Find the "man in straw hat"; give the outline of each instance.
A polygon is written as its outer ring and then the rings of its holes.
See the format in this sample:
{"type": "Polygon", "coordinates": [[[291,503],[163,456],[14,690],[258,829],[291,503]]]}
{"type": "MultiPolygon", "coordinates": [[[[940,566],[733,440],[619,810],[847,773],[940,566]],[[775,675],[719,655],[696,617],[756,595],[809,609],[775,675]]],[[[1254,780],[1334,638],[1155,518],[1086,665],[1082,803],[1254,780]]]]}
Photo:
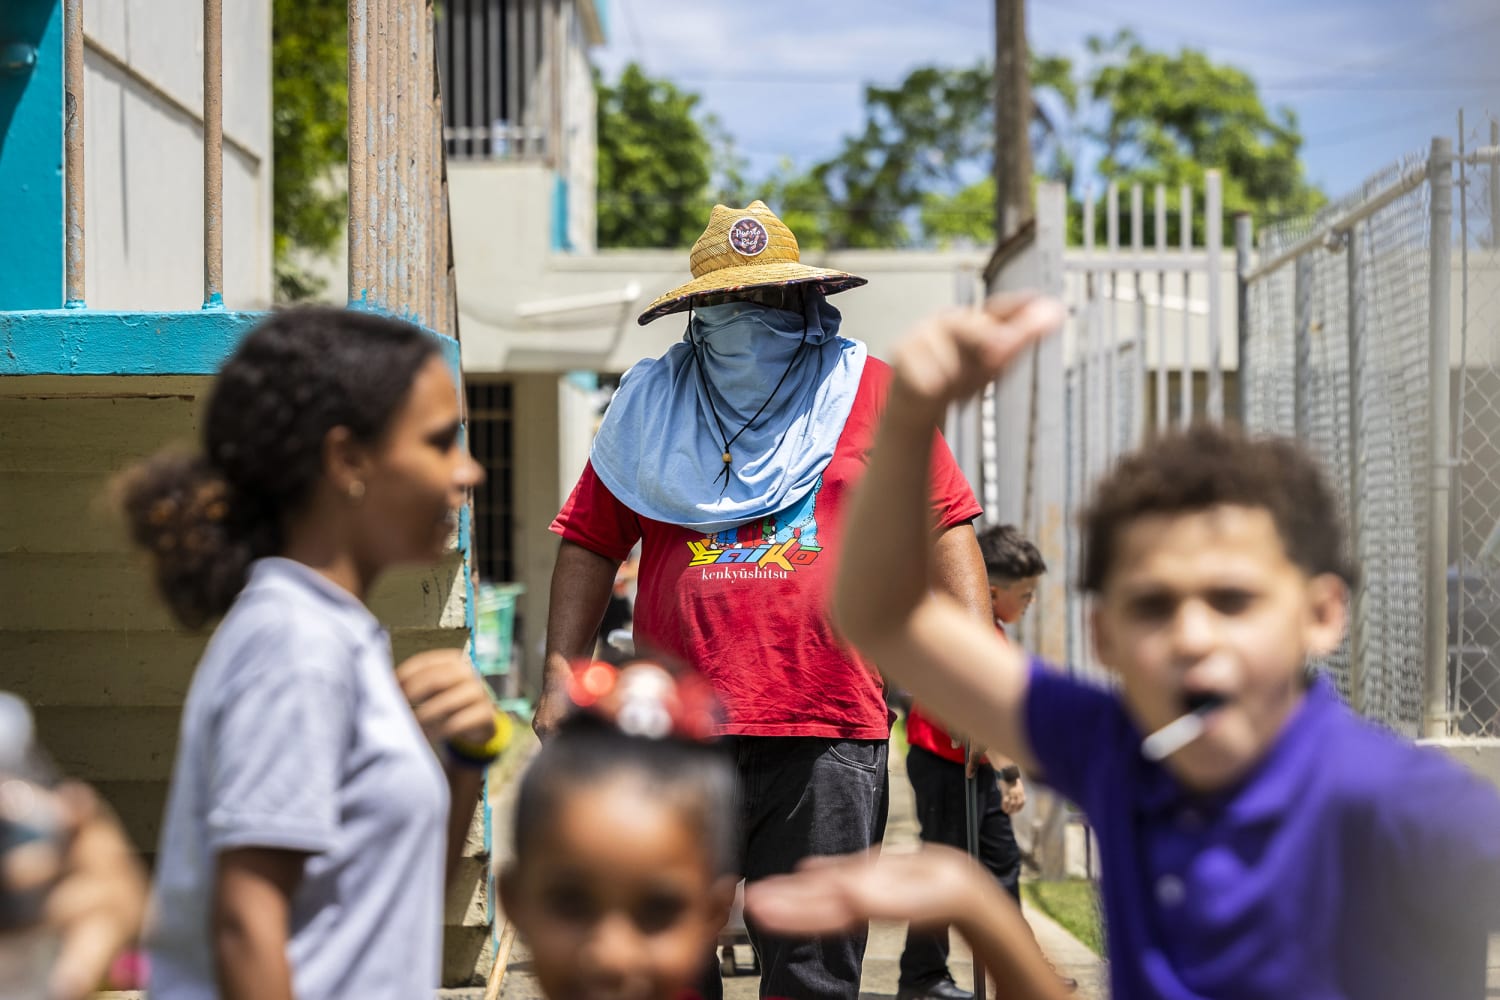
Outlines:
{"type": "MultiPolygon", "coordinates": [[[[881,682],[834,633],[826,615],[834,562],[843,544],[880,545],[881,539],[843,539],[843,510],[850,489],[860,475],[887,389],[890,370],[859,342],[839,335],[840,315],[826,297],[866,283],[856,275],[802,264],[794,234],[759,200],[739,211],[718,204],[690,256],[693,279],[656,299],[639,318],[642,325],[672,313],[687,312],[685,337],[659,358],[642,361],[625,374],[593,444],[590,461],[551,529],[562,536],[551,587],[546,684],[533,725],[545,739],[560,717],[569,660],[589,655],[618,564],[641,541],[634,623],[636,648],[687,662],[706,676],[725,706],[724,734],[737,760],[743,795],[741,871],[750,880],[790,871],[803,857],[860,851],[881,840],[886,820],[889,719],[881,682]]],[[[784,939],[758,932],[748,928],[762,965],[761,996],[856,999],[866,934],[818,942],[784,939]]],[[[930,473],[939,583],[988,620],[987,577],[971,522],[981,510],[949,451],[940,445],[930,473]]],[[[946,980],[928,994],[946,999],[968,996],[946,980]]],[[[704,992],[717,997],[722,988],[713,974],[704,992]]]]}

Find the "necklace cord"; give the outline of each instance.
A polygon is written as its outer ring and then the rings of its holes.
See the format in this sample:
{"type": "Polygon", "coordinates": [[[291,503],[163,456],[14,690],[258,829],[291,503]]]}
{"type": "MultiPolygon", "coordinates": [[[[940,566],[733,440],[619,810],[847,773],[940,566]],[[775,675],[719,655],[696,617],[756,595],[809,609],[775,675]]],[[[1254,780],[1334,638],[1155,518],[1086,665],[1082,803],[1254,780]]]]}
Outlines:
{"type": "Polygon", "coordinates": [[[700,345],[706,354],[706,340],[701,346],[693,329],[693,306],[689,304],[688,330],[689,340],[693,348],[694,358],[703,390],[723,444],[724,467],[714,481],[725,480],[720,495],[727,491],[731,469],[731,455],[730,448],[738,438],[758,420],[784,384],[793,368],[800,359],[808,343],[808,331],[805,309],[805,297],[798,296],[803,298],[803,330],[801,340],[776,385],[757,410],[741,427],[733,437],[728,437],[727,432],[714,404],[702,356],[699,352],[700,345]]]}

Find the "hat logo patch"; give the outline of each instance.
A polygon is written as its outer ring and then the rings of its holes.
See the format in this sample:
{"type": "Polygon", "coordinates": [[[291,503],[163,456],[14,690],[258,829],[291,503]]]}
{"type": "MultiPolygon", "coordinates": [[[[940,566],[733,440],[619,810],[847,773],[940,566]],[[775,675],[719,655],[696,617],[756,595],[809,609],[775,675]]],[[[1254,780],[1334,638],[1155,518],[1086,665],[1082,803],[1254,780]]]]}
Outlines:
{"type": "Polygon", "coordinates": [[[734,222],[729,229],[728,238],[731,248],[740,255],[750,257],[756,256],[765,250],[769,243],[768,232],[761,223],[753,218],[745,217],[734,222]]]}

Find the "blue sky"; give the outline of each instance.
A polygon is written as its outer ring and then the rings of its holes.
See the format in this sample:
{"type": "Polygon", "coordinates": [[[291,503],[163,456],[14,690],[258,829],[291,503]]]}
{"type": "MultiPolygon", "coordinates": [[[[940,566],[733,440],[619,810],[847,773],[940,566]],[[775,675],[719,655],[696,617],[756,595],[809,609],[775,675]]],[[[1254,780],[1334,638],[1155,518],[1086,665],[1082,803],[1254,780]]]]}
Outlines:
{"type": "MultiPolygon", "coordinates": [[[[1470,134],[1500,108],[1500,0],[1030,0],[1028,14],[1030,42],[1036,51],[1082,56],[1085,37],[1129,26],[1152,48],[1195,47],[1253,74],[1268,105],[1293,108],[1305,137],[1304,158],[1310,179],[1336,197],[1390,162],[1427,147],[1432,135],[1455,135],[1457,110],[1464,107],[1470,134]]],[[[703,96],[705,108],[719,117],[758,177],[785,157],[804,165],[828,154],[862,122],[862,87],[867,83],[895,84],[914,66],[932,63],[968,65],[992,53],[991,0],[607,0],[611,39],[594,57],[608,77],[631,59],[703,96]]]]}

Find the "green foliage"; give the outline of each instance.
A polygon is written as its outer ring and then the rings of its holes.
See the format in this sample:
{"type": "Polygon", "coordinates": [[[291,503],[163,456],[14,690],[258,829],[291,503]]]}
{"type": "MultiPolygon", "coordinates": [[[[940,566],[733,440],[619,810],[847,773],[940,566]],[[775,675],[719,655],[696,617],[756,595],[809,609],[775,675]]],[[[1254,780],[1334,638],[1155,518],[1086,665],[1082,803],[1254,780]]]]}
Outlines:
{"type": "Polygon", "coordinates": [[[1263,220],[1307,213],[1320,205],[1323,197],[1306,182],[1299,156],[1302,140],[1293,111],[1281,107],[1274,115],[1263,105],[1253,78],[1240,69],[1213,63],[1201,52],[1185,48],[1174,55],[1149,51],[1130,32],[1121,32],[1112,40],[1090,39],[1090,51],[1102,60],[1087,80],[1092,99],[1106,110],[1105,124],[1091,133],[1102,148],[1099,175],[1126,183],[1165,184],[1174,188],[1185,183],[1200,189],[1206,168],[1223,171],[1225,214],[1248,210],[1263,220]]]}
{"type": "Polygon", "coordinates": [[[273,0],[273,219],[277,298],[285,301],[308,297],[320,291],[317,282],[299,270],[291,258],[294,248],[316,253],[330,250],[341,234],[347,209],[346,196],[337,179],[337,169],[347,161],[347,36],[345,0],[273,0]]]}
{"type": "Polygon", "coordinates": [[[992,143],[991,72],[979,65],[961,69],[923,67],[913,71],[895,88],[868,86],[865,93],[866,123],[861,133],[845,138],[838,154],[800,174],[782,170],[771,185],[776,207],[790,216],[814,216],[817,224],[799,232],[799,241],[812,246],[871,248],[909,245],[916,241],[913,214],[931,191],[960,186],[967,167],[976,179],[992,143]]]}
{"type": "Polygon", "coordinates": [[[699,95],[685,92],[666,80],[651,78],[636,63],[630,63],[612,86],[596,78],[598,118],[598,243],[605,247],[680,247],[690,245],[702,231],[715,196],[711,184],[716,172],[721,175],[721,195],[732,200],[740,193],[742,167],[715,120],[698,112],[699,95]]]}
{"type": "MultiPolygon", "coordinates": [[[[1286,109],[1268,112],[1250,75],[1186,48],[1175,54],[1150,51],[1127,31],[1108,39],[1090,38],[1086,66],[1061,56],[1033,55],[1030,62],[1033,109],[1031,140],[1038,177],[1063,183],[1072,196],[1070,231],[1081,233],[1080,187],[1091,181],[1167,185],[1174,209],[1169,216],[1169,240],[1177,242],[1177,192],[1184,183],[1201,192],[1206,168],[1223,171],[1225,215],[1248,210],[1262,221],[1311,211],[1323,196],[1306,182],[1299,156],[1302,141],[1294,114],[1286,109]],[[1080,177],[1079,163],[1097,160],[1094,177],[1080,177]]],[[[993,134],[992,78],[987,65],[962,69],[927,67],[914,70],[898,88],[867,88],[865,128],[845,141],[838,154],[801,172],[779,170],[769,186],[789,215],[811,218],[803,244],[860,247],[968,243],[985,247],[993,242],[994,182],[990,168],[993,134]]]]}
{"type": "Polygon", "coordinates": [[[1022,891],[1028,903],[1045,913],[1096,954],[1103,955],[1105,951],[1105,941],[1098,898],[1093,883],[1086,879],[1068,879],[1060,881],[1037,881],[1023,884],[1022,891]]]}
{"type": "Polygon", "coordinates": [[[986,247],[992,243],[994,236],[993,222],[996,203],[996,189],[994,176],[987,176],[952,193],[929,191],[923,195],[920,212],[921,227],[926,239],[940,247],[949,248],[961,246],[986,247]]]}

